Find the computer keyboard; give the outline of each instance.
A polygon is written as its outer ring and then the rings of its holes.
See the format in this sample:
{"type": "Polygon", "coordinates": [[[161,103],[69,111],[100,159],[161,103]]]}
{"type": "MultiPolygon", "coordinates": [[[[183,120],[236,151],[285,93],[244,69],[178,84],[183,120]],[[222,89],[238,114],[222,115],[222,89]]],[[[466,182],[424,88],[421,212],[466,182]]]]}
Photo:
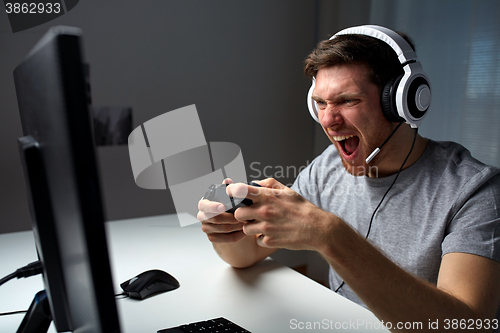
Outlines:
{"type": "Polygon", "coordinates": [[[252,333],[225,318],[221,317],[219,318],[197,322],[184,325],[181,325],[177,327],[159,330],[157,333],[189,333],[193,332],[216,333],[252,333]]]}

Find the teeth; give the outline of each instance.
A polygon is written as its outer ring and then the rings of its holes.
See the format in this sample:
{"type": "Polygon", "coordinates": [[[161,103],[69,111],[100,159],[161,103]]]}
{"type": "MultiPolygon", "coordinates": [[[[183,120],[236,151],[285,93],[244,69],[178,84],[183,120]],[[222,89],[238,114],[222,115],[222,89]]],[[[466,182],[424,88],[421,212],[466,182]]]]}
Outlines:
{"type": "Polygon", "coordinates": [[[332,138],[336,141],[341,141],[345,140],[354,136],[355,135],[350,135],[346,136],[333,136],[332,138]]]}

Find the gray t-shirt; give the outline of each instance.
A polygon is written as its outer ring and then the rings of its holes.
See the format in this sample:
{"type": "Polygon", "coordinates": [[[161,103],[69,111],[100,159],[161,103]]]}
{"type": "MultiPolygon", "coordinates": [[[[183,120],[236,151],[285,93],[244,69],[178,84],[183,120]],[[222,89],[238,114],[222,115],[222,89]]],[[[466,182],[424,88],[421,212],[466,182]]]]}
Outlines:
{"type": "MultiPolygon", "coordinates": [[[[485,165],[471,157],[469,151],[460,145],[452,142],[437,142],[429,140],[426,150],[416,163],[401,172],[394,186],[389,192],[374,218],[368,240],[384,253],[390,259],[408,272],[435,284],[437,279],[442,256],[447,253],[457,252],[474,254],[500,261],[500,169],[485,165]]],[[[335,147],[331,145],[299,174],[292,188],[315,205],[340,217],[363,236],[367,233],[371,216],[396,175],[382,178],[370,178],[363,176],[353,176],[346,172],[335,147]]],[[[362,302],[348,286],[344,285],[340,290],[340,294],[357,303],[365,306],[362,302]]],[[[330,286],[333,291],[342,283],[342,279],[330,268],[330,286]]]]}

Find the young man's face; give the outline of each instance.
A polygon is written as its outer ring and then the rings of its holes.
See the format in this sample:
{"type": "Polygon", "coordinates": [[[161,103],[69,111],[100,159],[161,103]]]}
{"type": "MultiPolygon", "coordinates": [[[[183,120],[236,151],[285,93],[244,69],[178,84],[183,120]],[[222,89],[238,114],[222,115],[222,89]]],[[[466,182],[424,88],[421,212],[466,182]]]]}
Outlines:
{"type": "MultiPolygon", "coordinates": [[[[346,170],[350,173],[357,176],[366,175],[369,170],[365,160],[390,134],[394,126],[384,116],[381,109],[379,88],[368,79],[368,67],[362,65],[343,65],[324,68],[317,71],[315,88],[312,97],[318,104],[318,117],[327,136],[336,147],[346,170]]],[[[375,165],[391,152],[391,148],[388,144],[369,165],[375,165]]]]}

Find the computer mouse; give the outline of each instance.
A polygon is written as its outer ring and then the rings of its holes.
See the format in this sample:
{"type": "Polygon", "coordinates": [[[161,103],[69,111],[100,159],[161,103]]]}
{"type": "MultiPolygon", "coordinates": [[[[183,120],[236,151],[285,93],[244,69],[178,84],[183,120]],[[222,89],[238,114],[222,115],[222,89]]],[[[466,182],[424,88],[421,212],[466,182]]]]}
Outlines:
{"type": "Polygon", "coordinates": [[[179,282],[174,277],[168,273],[160,270],[148,270],[124,282],[120,285],[126,295],[132,298],[141,300],[157,294],[176,289],[180,286],[179,282]]]}

